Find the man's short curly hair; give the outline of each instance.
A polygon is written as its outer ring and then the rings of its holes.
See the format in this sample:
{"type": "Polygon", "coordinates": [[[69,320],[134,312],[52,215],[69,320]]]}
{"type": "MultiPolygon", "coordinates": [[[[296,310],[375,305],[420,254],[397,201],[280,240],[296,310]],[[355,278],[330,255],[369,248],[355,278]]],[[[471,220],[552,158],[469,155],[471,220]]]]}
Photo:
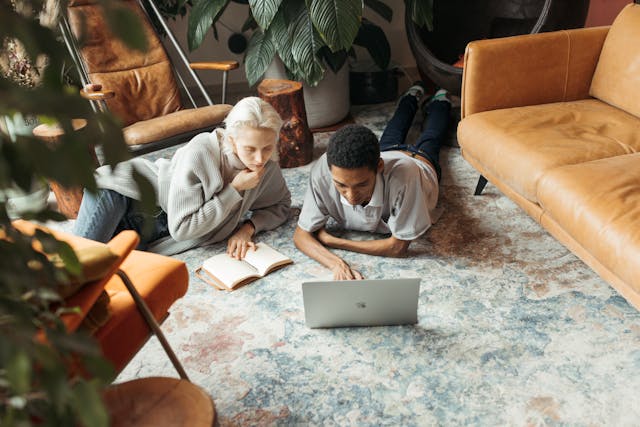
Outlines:
{"type": "Polygon", "coordinates": [[[344,126],[333,134],[329,141],[327,149],[327,160],[329,167],[334,166],[349,169],[354,169],[366,167],[375,172],[378,166],[380,155],[379,143],[377,137],[371,130],[364,126],[356,124],[344,126]]]}

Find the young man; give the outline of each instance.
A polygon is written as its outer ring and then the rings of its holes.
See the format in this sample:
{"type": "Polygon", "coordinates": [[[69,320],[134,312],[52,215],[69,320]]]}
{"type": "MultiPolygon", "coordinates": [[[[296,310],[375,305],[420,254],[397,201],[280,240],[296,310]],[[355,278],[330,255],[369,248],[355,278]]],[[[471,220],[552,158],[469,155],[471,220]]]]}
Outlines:
{"type": "Polygon", "coordinates": [[[422,84],[414,84],[402,97],[379,142],[371,130],[361,125],[348,125],[337,131],[331,138],[326,152],[312,168],[307,192],[293,240],[299,250],[332,270],[335,280],[363,279],[362,274],[351,268],[347,262],[331,252],[328,248],[336,248],[373,255],[397,257],[404,256],[412,240],[418,238],[431,226],[438,197],[438,183],[440,176],[439,153],[447,128],[451,106],[444,90],[438,91],[428,105],[426,126],[414,145],[405,145],[404,142],[424,92],[422,84]],[[340,238],[329,233],[324,227],[330,217],[345,229],[390,234],[386,239],[358,241],[340,238]]]}

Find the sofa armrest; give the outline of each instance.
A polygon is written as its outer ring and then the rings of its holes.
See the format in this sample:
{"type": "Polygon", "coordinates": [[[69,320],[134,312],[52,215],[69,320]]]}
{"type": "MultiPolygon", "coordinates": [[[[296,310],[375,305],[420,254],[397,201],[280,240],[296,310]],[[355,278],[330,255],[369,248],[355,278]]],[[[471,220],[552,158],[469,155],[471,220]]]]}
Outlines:
{"type": "Polygon", "coordinates": [[[462,87],[462,117],[484,111],[530,105],[585,99],[589,98],[589,90],[596,65],[609,27],[596,27],[476,41],[468,44],[465,53],[465,62],[462,87]]]}

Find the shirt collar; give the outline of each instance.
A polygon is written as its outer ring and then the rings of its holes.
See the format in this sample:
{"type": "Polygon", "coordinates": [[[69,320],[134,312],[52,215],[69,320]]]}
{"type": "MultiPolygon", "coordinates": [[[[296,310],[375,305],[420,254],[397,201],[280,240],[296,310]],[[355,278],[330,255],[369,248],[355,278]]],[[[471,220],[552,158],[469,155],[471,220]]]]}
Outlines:
{"type": "MultiPolygon", "coordinates": [[[[376,181],[371,199],[365,207],[371,206],[374,207],[382,207],[384,200],[384,195],[383,180],[381,174],[377,172],[376,177],[376,181]]],[[[343,197],[340,193],[340,200],[343,205],[354,207],[343,197]]]]}

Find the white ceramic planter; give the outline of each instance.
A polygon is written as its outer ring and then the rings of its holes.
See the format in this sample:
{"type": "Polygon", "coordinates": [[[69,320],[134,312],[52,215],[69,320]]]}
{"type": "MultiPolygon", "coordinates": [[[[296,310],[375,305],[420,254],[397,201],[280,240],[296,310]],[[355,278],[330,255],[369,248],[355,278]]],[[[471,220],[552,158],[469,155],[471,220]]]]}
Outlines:
{"type": "MultiPolygon", "coordinates": [[[[349,73],[348,66],[344,65],[338,73],[333,73],[329,68],[325,73],[323,80],[315,87],[310,87],[306,84],[303,84],[303,93],[309,128],[319,128],[333,125],[343,120],[349,113],[350,108],[349,85],[349,73]]],[[[287,75],[283,64],[279,58],[275,58],[268,68],[265,73],[264,78],[277,79],[287,79],[287,75]]]]}
{"type": "MultiPolygon", "coordinates": [[[[32,180],[31,192],[26,192],[17,186],[0,191],[0,200],[6,202],[7,214],[13,219],[19,218],[24,212],[38,212],[44,210],[48,202],[49,190],[47,183],[39,179],[32,180]]],[[[6,132],[10,139],[15,142],[18,135],[31,135],[32,131],[38,124],[37,118],[33,117],[24,117],[21,113],[16,113],[11,117],[5,116],[0,118],[4,121],[3,131],[6,132]]]]}

